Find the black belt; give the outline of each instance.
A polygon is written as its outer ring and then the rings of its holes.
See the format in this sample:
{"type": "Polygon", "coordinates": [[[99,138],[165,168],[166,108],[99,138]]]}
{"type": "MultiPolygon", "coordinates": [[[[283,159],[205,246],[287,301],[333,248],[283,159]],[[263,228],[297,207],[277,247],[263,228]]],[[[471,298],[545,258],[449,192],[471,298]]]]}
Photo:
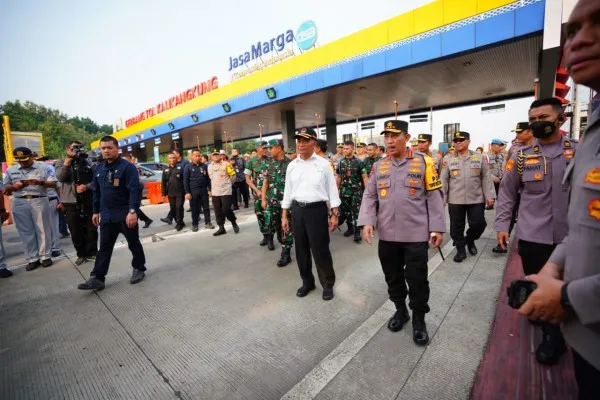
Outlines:
{"type": "Polygon", "coordinates": [[[28,200],[36,198],[43,198],[48,196],[32,195],[27,195],[23,196],[20,196],[15,198],[22,199],[26,199],[28,200]]]}
{"type": "Polygon", "coordinates": [[[49,201],[52,201],[57,200],[58,202],[58,197],[49,197],[49,201]]]}
{"type": "Polygon", "coordinates": [[[297,206],[303,208],[313,208],[317,207],[326,206],[326,202],[325,201],[311,202],[299,202],[293,199],[292,204],[293,206],[297,206]]]}

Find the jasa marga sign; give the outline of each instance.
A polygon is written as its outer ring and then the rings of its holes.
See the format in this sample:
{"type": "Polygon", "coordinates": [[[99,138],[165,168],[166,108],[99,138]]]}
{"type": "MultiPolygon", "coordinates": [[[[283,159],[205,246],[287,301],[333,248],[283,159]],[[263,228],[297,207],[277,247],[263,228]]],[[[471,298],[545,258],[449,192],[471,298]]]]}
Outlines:
{"type": "Polygon", "coordinates": [[[271,55],[271,53],[282,52],[289,44],[293,43],[295,38],[298,45],[301,50],[307,50],[316,44],[317,34],[316,24],[312,21],[305,21],[299,27],[295,36],[293,30],[288,30],[266,41],[260,41],[252,45],[250,49],[236,57],[229,57],[229,67],[228,71],[232,71],[247,64],[252,61],[261,57],[271,55]]]}

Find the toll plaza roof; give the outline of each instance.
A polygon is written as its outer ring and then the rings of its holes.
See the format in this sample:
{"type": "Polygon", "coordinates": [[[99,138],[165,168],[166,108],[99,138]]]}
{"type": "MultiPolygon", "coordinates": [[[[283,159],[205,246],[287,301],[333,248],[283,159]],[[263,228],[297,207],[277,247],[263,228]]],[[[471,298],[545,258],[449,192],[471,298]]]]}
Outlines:
{"type": "MultiPolygon", "coordinates": [[[[320,114],[323,125],[327,117],[341,122],[388,115],[393,111],[393,101],[398,100],[400,112],[495,99],[533,94],[533,82],[537,75],[539,53],[542,48],[542,34],[544,26],[544,0],[509,1],[505,0],[436,0],[426,5],[325,45],[313,49],[219,88],[162,113],[151,117],[114,134],[122,146],[136,146],[148,140],[158,141],[167,151],[173,134],[179,135],[187,146],[191,143],[203,146],[210,144],[226,130],[228,138],[238,140],[258,136],[258,124],[264,125],[263,134],[281,132],[281,112],[295,110],[295,126],[315,126],[315,113],[320,114]],[[267,96],[267,89],[273,89],[271,97],[267,96]]],[[[100,144],[94,141],[92,149],[100,144]]]]}

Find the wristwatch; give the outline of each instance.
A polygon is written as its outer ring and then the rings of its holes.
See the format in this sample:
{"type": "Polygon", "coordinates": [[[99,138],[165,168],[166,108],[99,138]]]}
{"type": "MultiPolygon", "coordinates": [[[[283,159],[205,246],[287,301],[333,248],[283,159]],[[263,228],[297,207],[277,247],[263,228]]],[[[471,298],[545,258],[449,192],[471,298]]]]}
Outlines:
{"type": "Polygon", "coordinates": [[[339,217],[340,215],[340,214],[339,210],[335,211],[332,210],[331,215],[334,216],[339,217]]]}
{"type": "Polygon", "coordinates": [[[136,210],[135,209],[131,209],[130,208],[129,213],[134,214],[136,213],[136,210]]]}
{"type": "Polygon", "coordinates": [[[564,310],[569,313],[574,313],[574,311],[568,297],[567,286],[568,288],[569,283],[567,282],[561,287],[560,298],[560,303],[564,310]]]}

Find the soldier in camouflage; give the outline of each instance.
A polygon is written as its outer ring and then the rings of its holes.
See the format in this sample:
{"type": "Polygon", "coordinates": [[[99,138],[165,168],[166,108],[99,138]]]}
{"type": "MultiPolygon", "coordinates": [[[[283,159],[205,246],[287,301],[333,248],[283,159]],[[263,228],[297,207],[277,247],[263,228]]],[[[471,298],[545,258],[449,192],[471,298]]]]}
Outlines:
{"type": "Polygon", "coordinates": [[[348,229],[344,234],[345,238],[354,235],[354,241],[358,243],[362,240],[360,230],[357,226],[357,221],[361,203],[363,188],[362,173],[363,163],[354,154],[354,144],[351,140],[344,143],[344,158],[340,160],[336,171],[337,175],[338,186],[340,190],[341,208],[342,212],[345,216],[348,227],[348,229]]]}
{"type": "Polygon", "coordinates": [[[381,157],[379,154],[379,150],[378,145],[374,143],[370,143],[367,147],[367,157],[363,161],[362,176],[364,187],[366,187],[372,168],[375,163],[381,159],[381,157]]]}
{"type": "Polygon", "coordinates": [[[257,143],[256,152],[257,152],[257,156],[251,159],[246,165],[245,173],[246,177],[246,181],[249,187],[252,191],[254,195],[254,207],[257,218],[260,231],[263,235],[263,240],[258,244],[262,246],[268,245],[270,250],[274,250],[273,237],[274,232],[271,232],[265,222],[261,198],[262,194],[263,179],[264,177],[263,172],[266,168],[268,163],[267,151],[266,147],[268,142],[262,141],[257,143]]]}
{"type": "Polygon", "coordinates": [[[266,168],[263,172],[264,179],[262,189],[262,207],[264,211],[265,222],[270,232],[276,232],[278,240],[282,247],[281,256],[276,266],[282,267],[288,265],[291,261],[290,253],[293,242],[292,232],[283,232],[281,225],[282,212],[281,203],[284,193],[286,172],[289,164],[292,160],[285,156],[283,143],[283,139],[273,139],[268,142],[268,145],[271,149],[271,157],[266,168]]]}

